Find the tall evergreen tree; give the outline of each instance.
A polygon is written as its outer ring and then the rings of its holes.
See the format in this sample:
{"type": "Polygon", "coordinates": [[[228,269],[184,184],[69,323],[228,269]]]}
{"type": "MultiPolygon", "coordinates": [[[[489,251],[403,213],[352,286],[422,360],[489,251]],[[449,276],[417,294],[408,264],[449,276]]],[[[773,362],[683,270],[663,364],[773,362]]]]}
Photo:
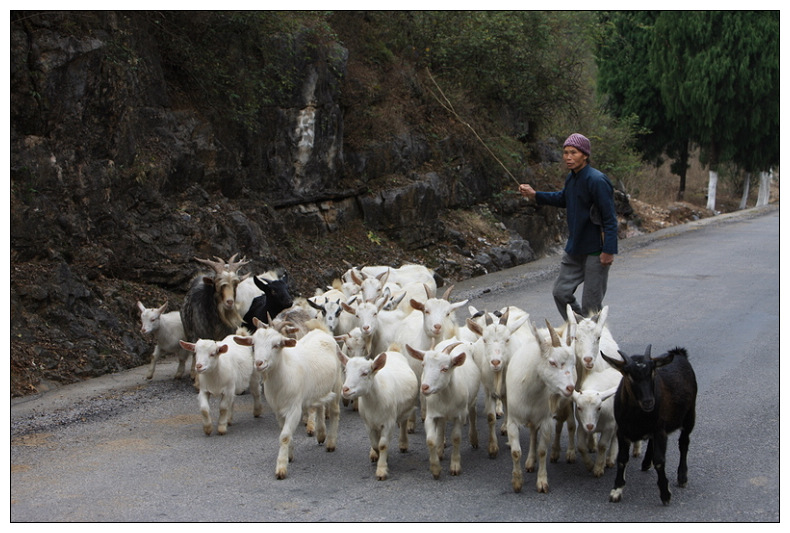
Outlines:
{"type": "Polygon", "coordinates": [[[688,122],[691,138],[700,145],[702,158],[709,166],[708,208],[714,210],[719,162],[735,161],[753,145],[748,135],[769,125],[771,119],[763,120],[763,113],[770,112],[771,100],[775,101],[778,111],[778,12],[721,11],[709,12],[671,12],[661,12],[656,19],[650,57],[652,66],[658,73],[658,85],[669,120],[688,122]],[[769,75],[759,81],[754,79],[754,72],[771,72],[776,68],[776,78],[769,75]],[[757,109],[762,105],[769,105],[768,109],[757,109]]]}

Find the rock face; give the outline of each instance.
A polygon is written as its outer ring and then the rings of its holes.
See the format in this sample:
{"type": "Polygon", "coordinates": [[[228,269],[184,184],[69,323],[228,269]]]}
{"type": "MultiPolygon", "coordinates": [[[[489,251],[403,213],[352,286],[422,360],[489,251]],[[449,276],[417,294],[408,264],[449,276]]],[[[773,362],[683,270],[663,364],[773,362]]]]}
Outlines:
{"type": "MultiPolygon", "coordinates": [[[[469,276],[530,261],[564,240],[564,220],[559,213],[539,212],[514,195],[491,204],[508,231],[503,231],[505,242],[490,243],[490,249],[473,253],[469,240],[443,222],[443,212],[472,208],[502,191],[500,172],[486,160],[472,157],[480,148],[460,133],[433,142],[417,127],[348,147],[344,128],[349,114],[359,110],[348,100],[357,80],[347,79],[350,51],[332,40],[317,41],[300,31],[272,43],[275,52],[290,59],[279,65],[244,63],[244,71],[278,68],[289,73],[277,100],[257,106],[245,122],[239,106],[232,120],[206,99],[208,80],[180,77],[181,68],[163,39],[160,20],[147,13],[11,13],[11,279],[12,391],[18,395],[43,388],[47,380],[64,382],[147,362],[151,341],[140,336],[135,302],[139,299],[149,307],[167,300],[176,310],[191,278],[199,271],[194,257],[228,257],[238,252],[250,259],[249,272],[261,272],[276,267],[288,269],[304,292],[325,284],[346,265],[326,249],[341,249],[349,261],[375,260],[394,264],[432,246],[433,267],[456,265],[448,274],[469,276]],[[350,257],[364,243],[347,241],[351,228],[361,228],[373,249],[370,256],[350,257]],[[435,254],[456,247],[469,265],[435,254]]],[[[223,50],[229,61],[252,61],[230,39],[223,50]]],[[[222,98],[234,100],[230,89],[222,98]]]]}

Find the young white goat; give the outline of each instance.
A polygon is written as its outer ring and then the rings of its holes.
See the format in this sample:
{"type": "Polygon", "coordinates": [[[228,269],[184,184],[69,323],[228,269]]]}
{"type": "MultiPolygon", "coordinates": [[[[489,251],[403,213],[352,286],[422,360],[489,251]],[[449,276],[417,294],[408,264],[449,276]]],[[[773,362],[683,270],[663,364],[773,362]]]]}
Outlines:
{"type": "Polygon", "coordinates": [[[275,414],[281,429],[279,440],[280,444],[275,473],[277,479],[286,479],[288,471],[288,462],[293,460],[293,435],[302,418],[303,411],[316,408],[316,437],[319,444],[326,442],[326,450],[331,453],[336,447],[340,409],[339,398],[342,382],[341,368],[336,353],[337,345],[332,335],[324,329],[314,329],[298,340],[286,337],[275,329],[255,319],[256,332],[250,337],[234,337],[236,343],[253,347],[255,369],[262,375],[265,398],[275,414]],[[328,409],[329,427],[327,432],[326,419],[326,409],[328,409]]]}
{"type": "Polygon", "coordinates": [[[219,396],[220,400],[217,433],[223,436],[227,431],[227,426],[232,423],[235,396],[249,389],[254,399],[253,416],[258,417],[262,414],[263,408],[261,401],[260,381],[257,373],[253,371],[252,351],[249,347],[237,345],[234,341],[234,335],[230,335],[221,341],[206,339],[200,339],[195,343],[180,341],[181,348],[195,353],[196,365],[199,387],[198,395],[204,433],[210,436],[212,432],[212,421],[210,413],[209,395],[219,396]]]}
{"type": "Polygon", "coordinates": [[[423,367],[420,390],[426,401],[425,429],[430,458],[430,471],[435,479],[440,478],[441,468],[440,462],[444,452],[445,432],[447,423],[453,423],[451,436],[452,450],[450,465],[450,475],[457,475],[461,473],[460,443],[463,424],[469,422],[469,443],[474,448],[478,448],[478,437],[476,423],[476,401],[480,383],[480,370],[466,352],[470,350],[471,345],[452,338],[441,342],[433,349],[422,351],[406,345],[409,355],[422,362],[423,367]]]}
{"type": "Polygon", "coordinates": [[[338,348],[337,356],[345,368],[346,377],[342,389],[342,395],[345,400],[357,400],[360,415],[367,427],[371,446],[369,456],[372,462],[377,462],[376,476],[378,480],[385,480],[388,476],[388,457],[389,439],[396,426],[400,426],[399,447],[401,452],[408,452],[407,420],[416,405],[418,390],[417,379],[403,355],[397,351],[382,352],[373,359],[357,358],[348,358],[338,348]]]}
{"type": "MultiPolygon", "coordinates": [[[[146,379],[152,380],[158,360],[164,354],[173,354],[177,355],[179,363],[174,379],[179,379],[184,375],[186,359],[190,356],[190,352],[182,349],[179,342],[185,335],[179,311],[164,312],[168,305],[167,301],[160,308],[146,308],[139,300],[136,305],[140,311],[141,319],[141,333],[145,335],[152,335],[156,342],[146,379]]],[[[195,360],[193,355],[190,373],[191,378],[195,378],[195,360]]]]}
{"type": "Polygon", "coordinates": [[[581,383],[581,390],[573,392],[573,400],[576,406],[575,415],[578,422],[577,435],[577,449],[581,455],[587,469],[591,471],[595,477],[601,477],[604,472],[604,466],[610,467],[614,466],[618,448],[616,437],[617,426],[614,416],[614,401],[612,397],[616,392],[622,376],[617,370],[610,368],[604,371],[592,373],[581,383]],[[598,435],[596,460],[594,465],[588,454],[589,444],[594,434],[598,435]]]}
{"type": "Polygon", "coordinates": [[[538,331],[533,323],[528,321],[534,340],[512,355],[506,376],[507,402],[507,423],[508,441],[513,462],[512,485],[515,492],[520,492],[523,482],[519,428],[525,426],[530,428],[530,448],[524,467],[529,472],[534,471],[536,447],[538,458],[538,471],[536,485],[538,492],[549,492],[546,468],[546,458],[552,430],[552,417],[559,397],[570,398],[575,386],[575,357],[572,349],[570,335],[562,341],[547,321],[548,330],[538,331]]]}

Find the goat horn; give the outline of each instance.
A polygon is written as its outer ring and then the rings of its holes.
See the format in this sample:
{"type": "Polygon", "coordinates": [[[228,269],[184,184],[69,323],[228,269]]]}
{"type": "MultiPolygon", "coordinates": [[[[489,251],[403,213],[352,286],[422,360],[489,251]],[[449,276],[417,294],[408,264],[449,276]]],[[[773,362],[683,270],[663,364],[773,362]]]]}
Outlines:
{"type": "Polygon", "coordinates": [[[645,353],[645,358],[651,358],[651,354],[652,344],[648,344],[645,353]]]}
{"type": "Polygon", "coordinates": [[[238,261],[234,263],[234,259],[239,254],[237,253],[228,260],[228,270],[235,273],[240,267],[245,265],[249,263],[249,260],[246,260],[246,256],[244,256],[238,261]]]}
{"type": "Polygon", "coordinates": [[[220,262],[210,261],[212,260],[194,257],[195,260],[206,265],[210,266],[217,274],[221,273],[224,269],[224,261],[220,262]]]}
{"type": "Polygon", "coordinates": [[[545,319],[546,324],[548,329],[549,330],[552,342],[552,346],[556,348],[561,346],[561,342],[556,332],[549,322],[548,319],[545,319]]]}
{"type": "Polygon", "coordinates": [[[451,292],[454,288],[454,285],[451,285],[444,293],[442,297],[442,299],[449,300],[449,297],[451,292]]]}
{"type": "Polygon", "coordinates": [[[455,348],[459,345],[463,343],[461,342],[456,342],[444,348],[443,352],[449,355],[452,351],[455,348]]]}
{"type": "Polygon", "coordinates": [[[508,320],[509,316],[509,307],[507,307],[505,313],[504,312],[500,318],[499,323],[501,325],[507,325],[508,320]]]}
{"type": "Polygon", "coordinates": [[[622,351],[618,349],[618,352],[622,358],[627,364],[631,364],[631,359],[629,355],[622,351]]]}

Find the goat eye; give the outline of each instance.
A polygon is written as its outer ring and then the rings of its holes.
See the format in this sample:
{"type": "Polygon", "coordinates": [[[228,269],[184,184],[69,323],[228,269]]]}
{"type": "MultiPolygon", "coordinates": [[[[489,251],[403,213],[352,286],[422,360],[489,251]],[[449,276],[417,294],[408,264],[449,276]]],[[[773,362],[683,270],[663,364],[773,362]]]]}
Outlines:
{"type": "Polygon", "coordinates": [[[551,366],[556,368],[557,367],[557,363],[554,361],[549,361],[549,363],[551,366]]]}
{"type": "Polygon", "coordinates": [[[442,367],[441,370],[442,373],[444,373],[448,372],[448,368],[446,367],[442,367]]]}

